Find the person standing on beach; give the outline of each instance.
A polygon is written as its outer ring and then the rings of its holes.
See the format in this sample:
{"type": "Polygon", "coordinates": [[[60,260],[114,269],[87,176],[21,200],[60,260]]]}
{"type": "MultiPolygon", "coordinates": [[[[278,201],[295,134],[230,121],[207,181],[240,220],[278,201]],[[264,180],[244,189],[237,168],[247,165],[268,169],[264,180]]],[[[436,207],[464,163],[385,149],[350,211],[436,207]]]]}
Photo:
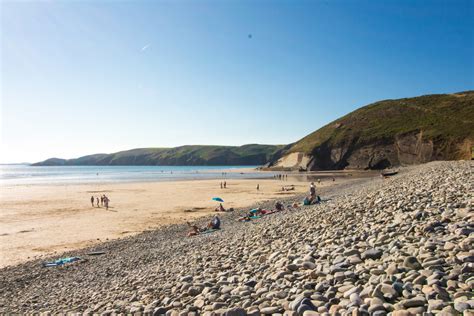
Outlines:
{"type": "Polygon", "coordinates": [[[226,181],[224,181],[223,186],[225,190],[226,187],[226,181]]]}
{"type": "Polygon", "coordinates": [[[220,187],[222,190],[223,186],[223,183],[221,181],[220,183],[220,187]]]}
{"type": "Polygon", "coordinates": [[[107,211],[109,207],[109,201],[110,201],[108,197],[104,195],[103,200],[104,198],[104,202],[106,209],[107,211]]]}
{"type": "Polygon", "coordinates": [[[100,200],[99,202],[99,197],[96,197],[96,204],[98,208],[100,207],[99,204],[100,200]]]}
{"type": "Polygon", "coordinates": [[[100,198],[100,202],[101,208],[103,206],[104,202],[104,196],[106,195],[102,195],[100,198]]]}
{"type": "Polygon", "coordinates": [[[94,207],[94,199],[95,201],[94,196],[91,196],[91,199],[90,199],[92,207],[94,207]]]}
{"type": "Polygon", "coordinates": [[[259,191],[259,184],[257,184],[257,188],[256,186],[257,191],[259,191]]]}
{"type": "Polygon", "coordinates": [[[310,190],[310,194],[312,198],[314,198],[316,194],[316,188],[313,181],[312,183],[311,181],[310,190]]]}

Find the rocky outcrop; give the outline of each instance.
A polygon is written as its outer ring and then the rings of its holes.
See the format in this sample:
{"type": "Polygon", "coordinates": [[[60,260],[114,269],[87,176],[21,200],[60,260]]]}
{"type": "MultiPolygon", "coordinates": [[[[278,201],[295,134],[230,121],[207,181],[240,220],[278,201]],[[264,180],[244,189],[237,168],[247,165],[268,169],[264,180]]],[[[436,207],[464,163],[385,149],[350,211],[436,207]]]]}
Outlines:
{"type": "Polygon", "coordinates": [[[436,160],[452,160],[458,157],[469,159],[469,152],[470,144],[474,144],[474,142],[467,140],[460,142],[454,142],[450,143],[442,142],[437,143],[434,139],[424,139],[422,131],[417,133],[411,133],[395,137],[391,140],[386,140],[370,144],[361,145],[356,142],[352,142],[340,147],[330,148],[323,146],[320,147],[313,153],[312,158],[307,165],[297,165],[311,170],[332,169],[383,169],[397,166],[418,164],[436,160]]]}
{"type": "Polygon", "coordinates": [[[273,169],[277,169],[277,167],[283,170],[291,169],[295,169],[306,168],[306,167],[309,163],[311,159],[312,158],[308,155],[304,153],[300,152],[294,152],[296,153],[291,153],[282,157],[278,159],[273,169]]]}
{"type": "Polygon", "coordinates": [[[308,169],[313,170],[344,169],[382,169],[391,167],[424,163],[437,160],[448,160],[471,159],[474,145],[474,91],[448,95],[432,95],[406,99],[381,101],[361,108],[325,126],[297,142],[286,151],[280,159],[273,161],[270,165],[274,168],[308,169]]]}

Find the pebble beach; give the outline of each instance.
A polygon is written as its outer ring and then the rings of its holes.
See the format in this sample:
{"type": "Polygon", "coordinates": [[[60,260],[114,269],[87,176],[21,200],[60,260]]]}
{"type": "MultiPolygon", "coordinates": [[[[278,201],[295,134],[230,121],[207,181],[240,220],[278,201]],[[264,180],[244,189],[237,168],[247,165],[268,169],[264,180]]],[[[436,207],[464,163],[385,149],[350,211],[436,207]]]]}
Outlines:
{"type": "MultiPolygon", "coordinates": [[[[92,247],[62,254],[62,256],[79,256],[82,260],[61,266],[46,268],[42,266],[43,258],[0,269],[0,314],[17,313],[99,315],[129,314],[140,315],[408,315],[474,315],[474,225],[473,194],[474,190],[473,161],[435,162],[401,169],[398,175],[385,179],[360,179],[334,189],[328,188],[317,192],[323,199],[322,203],[281,212],[248,222],[236,221],[242,211],[222,215],[222,230],[211,234],[186,238],[187,226],[182,224],[171,225],[118,240],[97,244],[92,247]],[[104,255],[88,256],[89,251],[102,251],[104,255]]],[[[285,206],[302,201],[302,195],[282,199],[285,206]]],[[[271,208],[275,201],[258,202],[255,206],[271,208]]],[[[198,222],[205,223],[209,218],[201,218],[198,222]]]]}

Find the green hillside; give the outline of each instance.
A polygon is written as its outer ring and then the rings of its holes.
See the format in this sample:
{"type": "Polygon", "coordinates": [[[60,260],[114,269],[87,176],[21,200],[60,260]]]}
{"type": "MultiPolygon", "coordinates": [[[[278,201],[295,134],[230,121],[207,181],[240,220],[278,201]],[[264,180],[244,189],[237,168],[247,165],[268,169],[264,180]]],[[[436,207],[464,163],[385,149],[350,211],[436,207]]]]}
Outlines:
{"type": "Polygon", "coordinates": [[[421,163],[436,160],[471,159],[474,142],[474,90],[452,94],[425,95],[419,97],[379,101],[356,110],[328,124],[293,144],[287,145],[260,145],[254,144],[237,147],[233,146],[184,146],[172,148],[140,148],[109,154],[96,154],[69,160],[54,158],[35,164],[39,166],[54,165],[240,165],[266,165],[274,168],[319,170],[352,168],[361,169],[381,169],[400,165],[421,163]],[[299,156],[290,158],[292,154],[299,156]]]}
{"type": "Polygon", "coordinates": [[[234,146],[203,146],[199,145],[191,146],[184,146],[172,148],[143,148],[135,149],[109,154],[99,154],[84,156],[79,158],[66,160],[66,159],[53,158],[34,164],[34,166],[63,165],[262,165],[268,162],[284,146],[274,145],[265,145],[251,144],[238,147],[234,146]]]}
{"type": "Polygon", "coordinates": [[[311,156],[311,164],[302,168],[317,169],[366,168],[372,168],[377,164],[364,162],[363,159],[387,160],[378,167],[387,167],[407,163],[417,163],[441,159],[469,159],[470,155],[464,147],[468,148],[465,143],[471,143],[474,138],[474,90],[452,94],[425,95],[419,97],[380,101],[363,107],[332,122],[296,142],[285,154],[301,152],[311,156]]]}

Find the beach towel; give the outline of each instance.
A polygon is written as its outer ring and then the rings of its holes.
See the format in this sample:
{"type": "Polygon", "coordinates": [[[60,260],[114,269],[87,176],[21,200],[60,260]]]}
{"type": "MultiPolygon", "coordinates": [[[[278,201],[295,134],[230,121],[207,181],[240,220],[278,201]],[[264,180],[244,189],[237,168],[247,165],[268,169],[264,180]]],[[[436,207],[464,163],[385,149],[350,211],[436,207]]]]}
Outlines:
{"type": "Polygon", "coordinates": [[[59,266],[67,263],[71,263],[80,260],[80,258],[78,257],[68,257],[64,258],[61,258],[56,260],[52,262],[47,262],[42,265],[46,267],[59,266]]]}
{"type": "Polygon", "coordinates": [[[221,230],[219,229],[208,229],[206,230],[199,233],[201,234],[208,234],[221,230]]]}

